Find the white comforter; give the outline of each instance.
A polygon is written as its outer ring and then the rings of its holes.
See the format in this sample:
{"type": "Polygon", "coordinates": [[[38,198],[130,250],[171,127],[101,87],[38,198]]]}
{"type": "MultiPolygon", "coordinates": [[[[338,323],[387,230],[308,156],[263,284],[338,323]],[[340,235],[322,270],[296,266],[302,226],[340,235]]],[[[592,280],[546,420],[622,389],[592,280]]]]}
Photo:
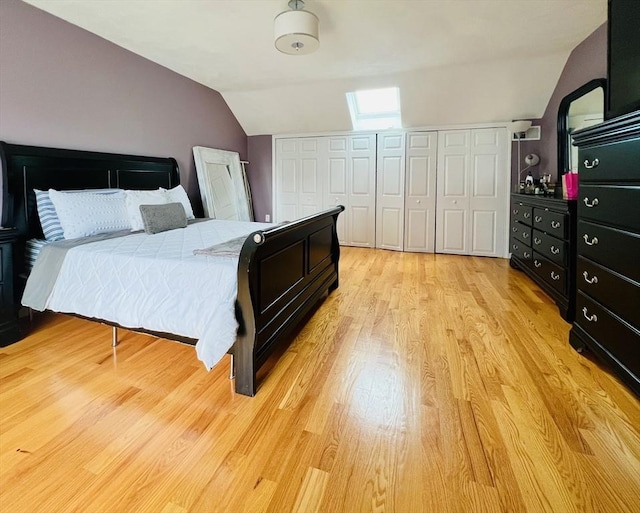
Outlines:
{"type": "Polygon", "coordinates": [[[274,225],[259,223],[211,220],[190,225],[186,228],[168,231],[153,235],[142,233],[82,245],[69,249],[47,304],[47,309],[111,321],[125,327],[145,329],[175,334],[197,339],[196,349],[198,357],[209,370],[223,357],[235,341],[237,326],[234,307],[237,291],[237,257],[213,257],[193,254],[194,249],[201,249],[274,225]]]}

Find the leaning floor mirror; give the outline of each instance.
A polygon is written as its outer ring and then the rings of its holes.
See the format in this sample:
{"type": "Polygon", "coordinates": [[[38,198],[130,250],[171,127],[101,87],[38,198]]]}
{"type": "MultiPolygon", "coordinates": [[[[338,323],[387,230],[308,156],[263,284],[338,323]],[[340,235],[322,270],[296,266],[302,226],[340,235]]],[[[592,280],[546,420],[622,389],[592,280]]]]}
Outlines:
{"type": "Polygon", "coordinates": [[[237,152],[233,152],[205,147],[197,146],[193,148],[197,176],[205,217],[223,220],[253,221],[250,191],[244,170],[237,152]]]}

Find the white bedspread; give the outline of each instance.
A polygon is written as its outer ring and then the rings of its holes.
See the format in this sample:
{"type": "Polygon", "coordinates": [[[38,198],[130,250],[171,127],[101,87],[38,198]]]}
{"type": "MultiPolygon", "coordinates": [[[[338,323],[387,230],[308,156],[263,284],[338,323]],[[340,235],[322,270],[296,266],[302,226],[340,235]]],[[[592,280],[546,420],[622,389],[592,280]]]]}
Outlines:
{"type": "Polygon", "coordinates": [[[124,327],[148,329],[198,339],[196,347],[198,357],[209,370],[223,357],[235,341],[237,326],[234,307],[237,291],[237,257],[215,257],[193,254],[194,250],[208,247],[274,225],[258,223],[211,220],[190,225],[186,228],[168,231],[153,235],[140,233],[79,246],[69,250],[46,306],[50,310],[97,318],[117,323],[124,327]]]}

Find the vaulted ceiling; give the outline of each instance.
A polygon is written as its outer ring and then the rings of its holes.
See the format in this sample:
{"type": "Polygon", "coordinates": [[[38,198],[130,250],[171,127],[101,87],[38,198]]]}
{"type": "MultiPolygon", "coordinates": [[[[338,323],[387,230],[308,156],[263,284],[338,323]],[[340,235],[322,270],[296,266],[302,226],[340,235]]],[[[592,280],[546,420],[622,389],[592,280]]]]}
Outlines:
{"type": "Polygon", "coordinates": [[[422,127],[502,121],[541,117],[571,50],[606,20],[606,0],[307,0],[305,7],[320,19],[320,49],[311,55],[291,56],[279,53],[273,45],[273,18],[288,8],[286,0],[25,0],[25,1],[220,92],[248,135],[352,130],[345,93],[358,89],[400,86],[404,127],[422,127]]]}

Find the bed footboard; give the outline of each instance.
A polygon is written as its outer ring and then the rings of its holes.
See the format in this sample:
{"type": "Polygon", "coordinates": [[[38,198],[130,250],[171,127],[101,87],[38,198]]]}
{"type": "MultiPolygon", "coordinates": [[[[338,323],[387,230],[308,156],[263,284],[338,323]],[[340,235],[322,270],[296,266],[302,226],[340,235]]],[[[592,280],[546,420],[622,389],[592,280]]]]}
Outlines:
{"type": "Polygon", "coordinates": [[[239,326],[237,338],[233,348],[237,393],[252,396],[256,393],[256,372],[271,354],[276,344],[292,330],[326,292],[330,292],[338,287],[338,269],[340,250],[336,229],[338,215],[345,209],[342,205],[284,225],[252,233],[243,245],[238,266],[238,293],[237,297],[239,326]]]}

